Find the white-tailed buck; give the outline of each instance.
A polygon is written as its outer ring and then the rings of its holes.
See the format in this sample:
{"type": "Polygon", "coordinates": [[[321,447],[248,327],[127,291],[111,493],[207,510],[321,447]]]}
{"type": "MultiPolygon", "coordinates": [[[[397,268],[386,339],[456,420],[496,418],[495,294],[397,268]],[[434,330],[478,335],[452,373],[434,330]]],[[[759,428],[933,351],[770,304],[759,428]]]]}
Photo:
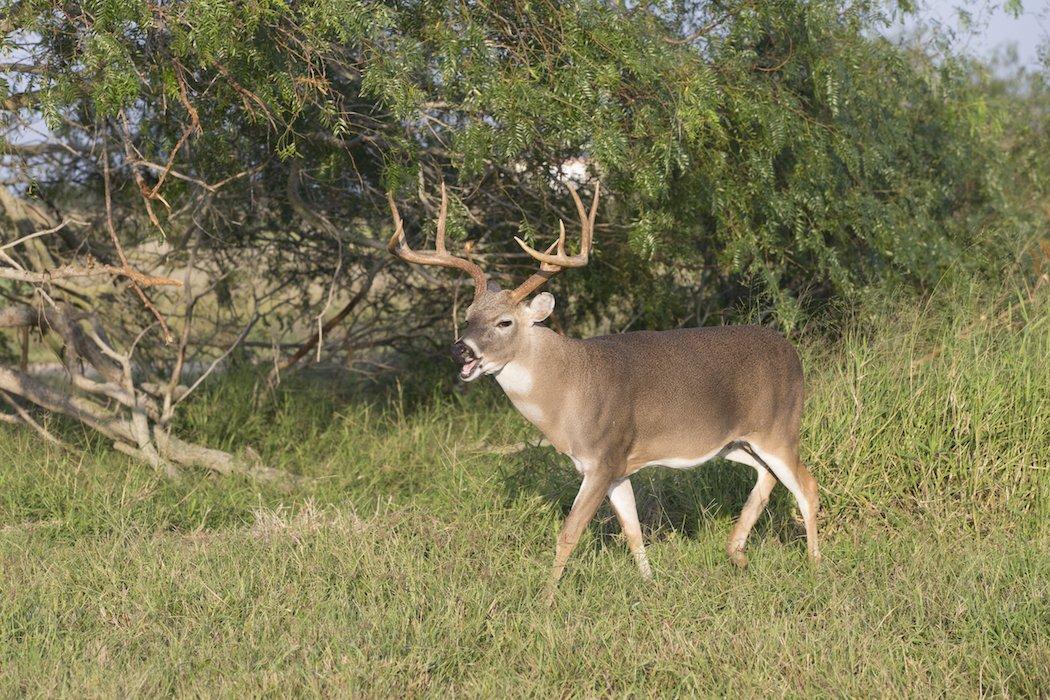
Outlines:
{"type": "Polygon", "coordinates": [[[393,195],[387,195],[396,228],[387,248],[406,262],[456,268],[472,276],[475,294],[466,314],[466,331],[450,349],[465,382],[492,374],[518,411],[544,433],[556,450],[569,456],[583,480],[558,539],[550,584],[557,582],[573,549],[604,498],[608,496],[643,576],[651,576],[629,476],[646,466],[692,468],[719,456],[754,467],[758,478],[727,542],[728,555],[737,566],[746,566],[745,542],[778,480],[793,493],[803,516],[810,558],[819,559],[817,536],[818,487],[799,457],[799,436],[803,402],[803,372],[793,345],[775,331],[760,326],[731,326],[635,332],[579,340],[562,336],[540,325],[552,312],[555,298],[547,291],[527,299],[560,270],[587,265],[599,197],[597,184],[589,213],[573,187],[569,187],[582,224],[580,254],[566,255],[564,223],[556,245],[541,253],[518,239],[522,248],[539,263],[539,270],[514,290],[501,290],[474,262],[448,254],[445,244],[446,194],[442,184],[435,251],[414,251],[408,246],[393,195]]]}

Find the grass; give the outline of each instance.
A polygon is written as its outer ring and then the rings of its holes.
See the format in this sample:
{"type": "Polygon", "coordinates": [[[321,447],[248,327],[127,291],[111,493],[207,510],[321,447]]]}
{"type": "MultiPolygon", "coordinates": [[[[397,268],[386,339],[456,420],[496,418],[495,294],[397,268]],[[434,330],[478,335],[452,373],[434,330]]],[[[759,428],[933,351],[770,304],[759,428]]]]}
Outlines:
{"type": "Polygon", "coordinates": [[[249,375],[226,378],[187,409],[183,422],[195,439],[235,450],[251,444],[270,464],[317,478],[292,489],[194,473],[169,482],[84,436],[85,452],[76,459],[41,445],[29,432],[0,428],[0,695],[558,695],[1002,695],[1044,697],[1050,692],[1050,600],[1048,334],[1045,299],[944,289],[922,305],[882,309],[833,341],[803,339],[809,391],[804,439],[805,457],[822,487],[822,566],[808,566],[791,498],[779,487],[749,544],[750,568],[737,572],[723,555],[724,540],[754,478],[748,469],[722,461],[688,473],[645,471],[635,479],[656,580],[642,583],[606,508],[576,551],[553,608],[540,601],[556,532],[578,486],[574,469],[548,448],[525,446],[500,455],[494,449],[537,437],[491,386],[460,393],[429,380],[369,389],[303,379],[274,394],[261,392],[249,375]]]}

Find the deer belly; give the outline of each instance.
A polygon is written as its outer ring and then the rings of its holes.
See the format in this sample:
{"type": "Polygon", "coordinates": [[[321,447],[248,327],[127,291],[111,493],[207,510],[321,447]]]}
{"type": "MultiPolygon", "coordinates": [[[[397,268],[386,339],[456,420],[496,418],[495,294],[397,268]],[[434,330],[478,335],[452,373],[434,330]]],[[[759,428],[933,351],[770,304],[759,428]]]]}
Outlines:
{"type": "Polygon", "coordinates": [[[708,453],[697,456],[680,456],[657,458],[646,461],[636,467],[638,469],[651,466],[660,466],[677,469],[690,469],[699,466],[716,457],[722,452],[722,447],[708,453]]]}

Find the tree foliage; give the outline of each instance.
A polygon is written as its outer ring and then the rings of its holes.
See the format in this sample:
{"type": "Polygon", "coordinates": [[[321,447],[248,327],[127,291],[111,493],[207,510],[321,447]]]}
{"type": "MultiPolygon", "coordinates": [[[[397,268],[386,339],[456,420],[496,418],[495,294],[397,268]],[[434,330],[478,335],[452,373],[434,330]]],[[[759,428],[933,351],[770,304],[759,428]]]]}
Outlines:
{"type": "MultiPolygon", "coordinates": [[[[513,234],[546,241],[572,210],[556,176],[567,159],[580,158],[608,192],[591,268],[563,278],[577,299],[567,319],[600,318],[635,327],[693,323],[739,299],[758,300],[789,327],[799,322],[798,310],[849,297],[874,282],[928,285],[947,270],[994,266],[999,223],[1008,209],[1009,165],[1001,143],[1008,116],[974,84],[972,65],[951,58],[938,63],[879,37],[882,4],[845,0],[613,3],[589,0],[468,2],[443,1],[111,0],[3,0],[6,41],[33,71],[9,73],[7,102],[19,110],[11,125],[46,119],[46,159],[12,139],[7,149],[36,194],[58,207],[101,199],[100,161],[110,160],[114,195],[130,216],[120,233],[132,242],[165,235],[183,249],[188,208],[217,247],[271,245],[285,253],[273,272],[308,284],[374,265],[389,224],[382,196],[391,187],[407,200],[418,228],[433,213],[436,182],[443,177],[454,189],[453,237],[475,239],[477,254],[504,277],[523,273],[524,260],[514,255],[513,234]]],[[[418,308],[428,309],[430,285],[391,267],[418,308]]]]}

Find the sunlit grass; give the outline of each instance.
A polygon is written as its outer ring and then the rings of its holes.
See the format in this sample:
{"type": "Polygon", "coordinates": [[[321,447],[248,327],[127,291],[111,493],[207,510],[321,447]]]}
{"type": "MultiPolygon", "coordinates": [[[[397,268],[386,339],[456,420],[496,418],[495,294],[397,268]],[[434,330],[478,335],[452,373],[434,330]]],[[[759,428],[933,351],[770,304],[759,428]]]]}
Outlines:
{"type": "Polygon", "coordinates": [[[458,393],[430,378],[382,388],[295,379],[276,392],[263,391],[250,374],[229,376],[188,407],[182,423],[201,442],[236,450],[252,446],[271,465],[313,477],[295,488],[192,473],[173,483],[86,438],[84,454],[75,458],[39,444],[31,433],[1,428],[0,511],[0,694],[134,694],[523,695],[680,694],[790,695],[1003,694],[1036,697],[1050,693],[1048,476],[1050,447],[1046,299],[942,289],[923,305],[890,307],[833,340],[801,338],[809,380],[803,454],[822,487],[823,566],[807,566],[790,497],[780,487],[752,537],[749,570],[737,572],[724,557],[724,540],[754,478],[751,470],[721,461],[689,473],[645,471],[635,481],[656,577],[650,585],[640,580],[606,509],[575,554],[553,608],[539,600],[557,528],[574,495],[578,478],[567,461],[547,448],[520,444],[538,437],[491,386],[458,393]]]}

